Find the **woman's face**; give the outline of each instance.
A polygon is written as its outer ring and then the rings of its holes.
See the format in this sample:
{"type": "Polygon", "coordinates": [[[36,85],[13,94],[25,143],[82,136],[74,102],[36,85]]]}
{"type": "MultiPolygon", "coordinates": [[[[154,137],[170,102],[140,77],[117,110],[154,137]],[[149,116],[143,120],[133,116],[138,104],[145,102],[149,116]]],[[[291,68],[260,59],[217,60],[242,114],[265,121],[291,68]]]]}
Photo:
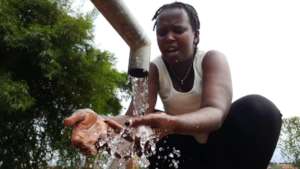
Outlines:
{"type": "Polygon", "coordinates": [[[189,18],[185,10],[180,8],[170,8],[172,9],[167,9],[162,12],[159,16],[157,22],[156,32],[158,45],[161,52],[164,60],[171,64],[184,61],[192,57],[193,57],[195,45],[195,42],[198,41],[198,37],[192,29],[192,27],[190,23],[189,18]]]}

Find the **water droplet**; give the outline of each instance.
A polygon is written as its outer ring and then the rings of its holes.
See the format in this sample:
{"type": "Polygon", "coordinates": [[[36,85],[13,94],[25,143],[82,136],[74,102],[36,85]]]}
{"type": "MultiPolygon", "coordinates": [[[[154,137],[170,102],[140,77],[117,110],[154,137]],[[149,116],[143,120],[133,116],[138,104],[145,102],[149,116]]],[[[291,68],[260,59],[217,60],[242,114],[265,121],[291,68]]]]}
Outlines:
{"type": "MultiPolygon", "coordinates": [[[[133,158],[137,160],[139,167],[146,168],[151,164],[148,160],[148,157],[156,153],[156,141],[159,139],[155,137],[151,127],[142,126],[136,129],[129,128],[123,129],[119,134],[115,135],[109,135],[106,139],[98,140],[97,147],[101,152],[101,159],[100,157],[96,165],[104,169],[109,169],[114,162],[120,168],[124,168],[124,163],[129,159],[133,158]],[[105,148],[106,151],[100,150],[105,148]],[[136,133],[135,135],[132,133],[136,133]]],[[[135,78],[131,77],[131,81],[133,94],[133,104],[134,108],[133,115],[138,116],[143,115],[149,107],[148,102],[148,83],[147,79],[143,78],[135,78]]],[[[165,156],[164,158],[166,159],[169,157],[165,156]]],[[[161,146],[161,152],[163,149],[161,146]]]]}

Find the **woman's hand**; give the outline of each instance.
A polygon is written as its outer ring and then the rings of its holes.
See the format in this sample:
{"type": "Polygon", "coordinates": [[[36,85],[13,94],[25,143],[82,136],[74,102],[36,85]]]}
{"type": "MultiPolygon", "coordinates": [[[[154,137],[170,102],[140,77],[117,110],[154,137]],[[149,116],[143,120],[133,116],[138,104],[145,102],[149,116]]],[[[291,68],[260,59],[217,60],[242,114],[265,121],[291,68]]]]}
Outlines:
{"type": "Polygon", "coordinates": [[[158,113],[153,113],[138,117],[135,117],[129,120],[131,121],[129,122],[132,127],[135,127],[143,125],[149,126],[153,129],[156,134],[158,134],[159,138],[161,138],[166,135],[174,133],[176,129],[176,117],[165,113],[157,112],[158,113]]]}
{"type": "Polygon", "coordinates": [[[64,125],[67,126],[73,126],[71,141],[74,146],[80,149],[80,151],[81,151],[87,155],[95,155],[97,152],[96,147],[95,145],[99,138],[104,140],[107,136],[108,132],[108,128],[110,127],[116,130],[116,132],[120,131],[122,128],[122,126],[116,122],[110,119],[105,119],[100,116],[97,115],[93,110],[89,109],[80,109],[76,111],[72,114],[72,115],[64,120],[64,125]]]}

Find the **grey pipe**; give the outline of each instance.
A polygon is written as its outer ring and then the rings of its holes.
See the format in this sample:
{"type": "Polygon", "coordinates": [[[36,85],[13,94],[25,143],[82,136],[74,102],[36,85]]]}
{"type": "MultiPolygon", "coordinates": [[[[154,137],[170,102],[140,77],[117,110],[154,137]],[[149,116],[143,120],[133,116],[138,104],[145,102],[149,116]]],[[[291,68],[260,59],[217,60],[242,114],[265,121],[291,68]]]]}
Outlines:
{"type": "Polygon", "coordinates": [[[128,9],[121,0],[91,0],[96,7],[125,41],[130,48],[130,54],[129,61],[128,72],[131,76],[138,77],[143,77],[147,76],[149,69],[150,54],[151,50],[151,45],[150,41],[140,26],[134,18],[130,13],[128,9]]]}

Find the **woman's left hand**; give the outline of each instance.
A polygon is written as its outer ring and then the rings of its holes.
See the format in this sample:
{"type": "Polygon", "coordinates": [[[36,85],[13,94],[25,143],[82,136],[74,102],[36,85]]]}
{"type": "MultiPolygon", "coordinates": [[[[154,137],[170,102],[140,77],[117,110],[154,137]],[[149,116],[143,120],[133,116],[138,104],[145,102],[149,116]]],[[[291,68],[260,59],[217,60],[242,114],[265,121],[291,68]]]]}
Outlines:
{"type": "Polygon", "coordinates": [[[175,132],[176,124],[176,117],[165,113],[157,112],[158,113],[153,113],[138,117],[134,117],[130,119],[130,126],[135,127],[137,127],[143,125],[149,126],[154,129],[155,133],[157,133],[158,134],[160,138],[166,135],[171,134],[175,132]]]}

